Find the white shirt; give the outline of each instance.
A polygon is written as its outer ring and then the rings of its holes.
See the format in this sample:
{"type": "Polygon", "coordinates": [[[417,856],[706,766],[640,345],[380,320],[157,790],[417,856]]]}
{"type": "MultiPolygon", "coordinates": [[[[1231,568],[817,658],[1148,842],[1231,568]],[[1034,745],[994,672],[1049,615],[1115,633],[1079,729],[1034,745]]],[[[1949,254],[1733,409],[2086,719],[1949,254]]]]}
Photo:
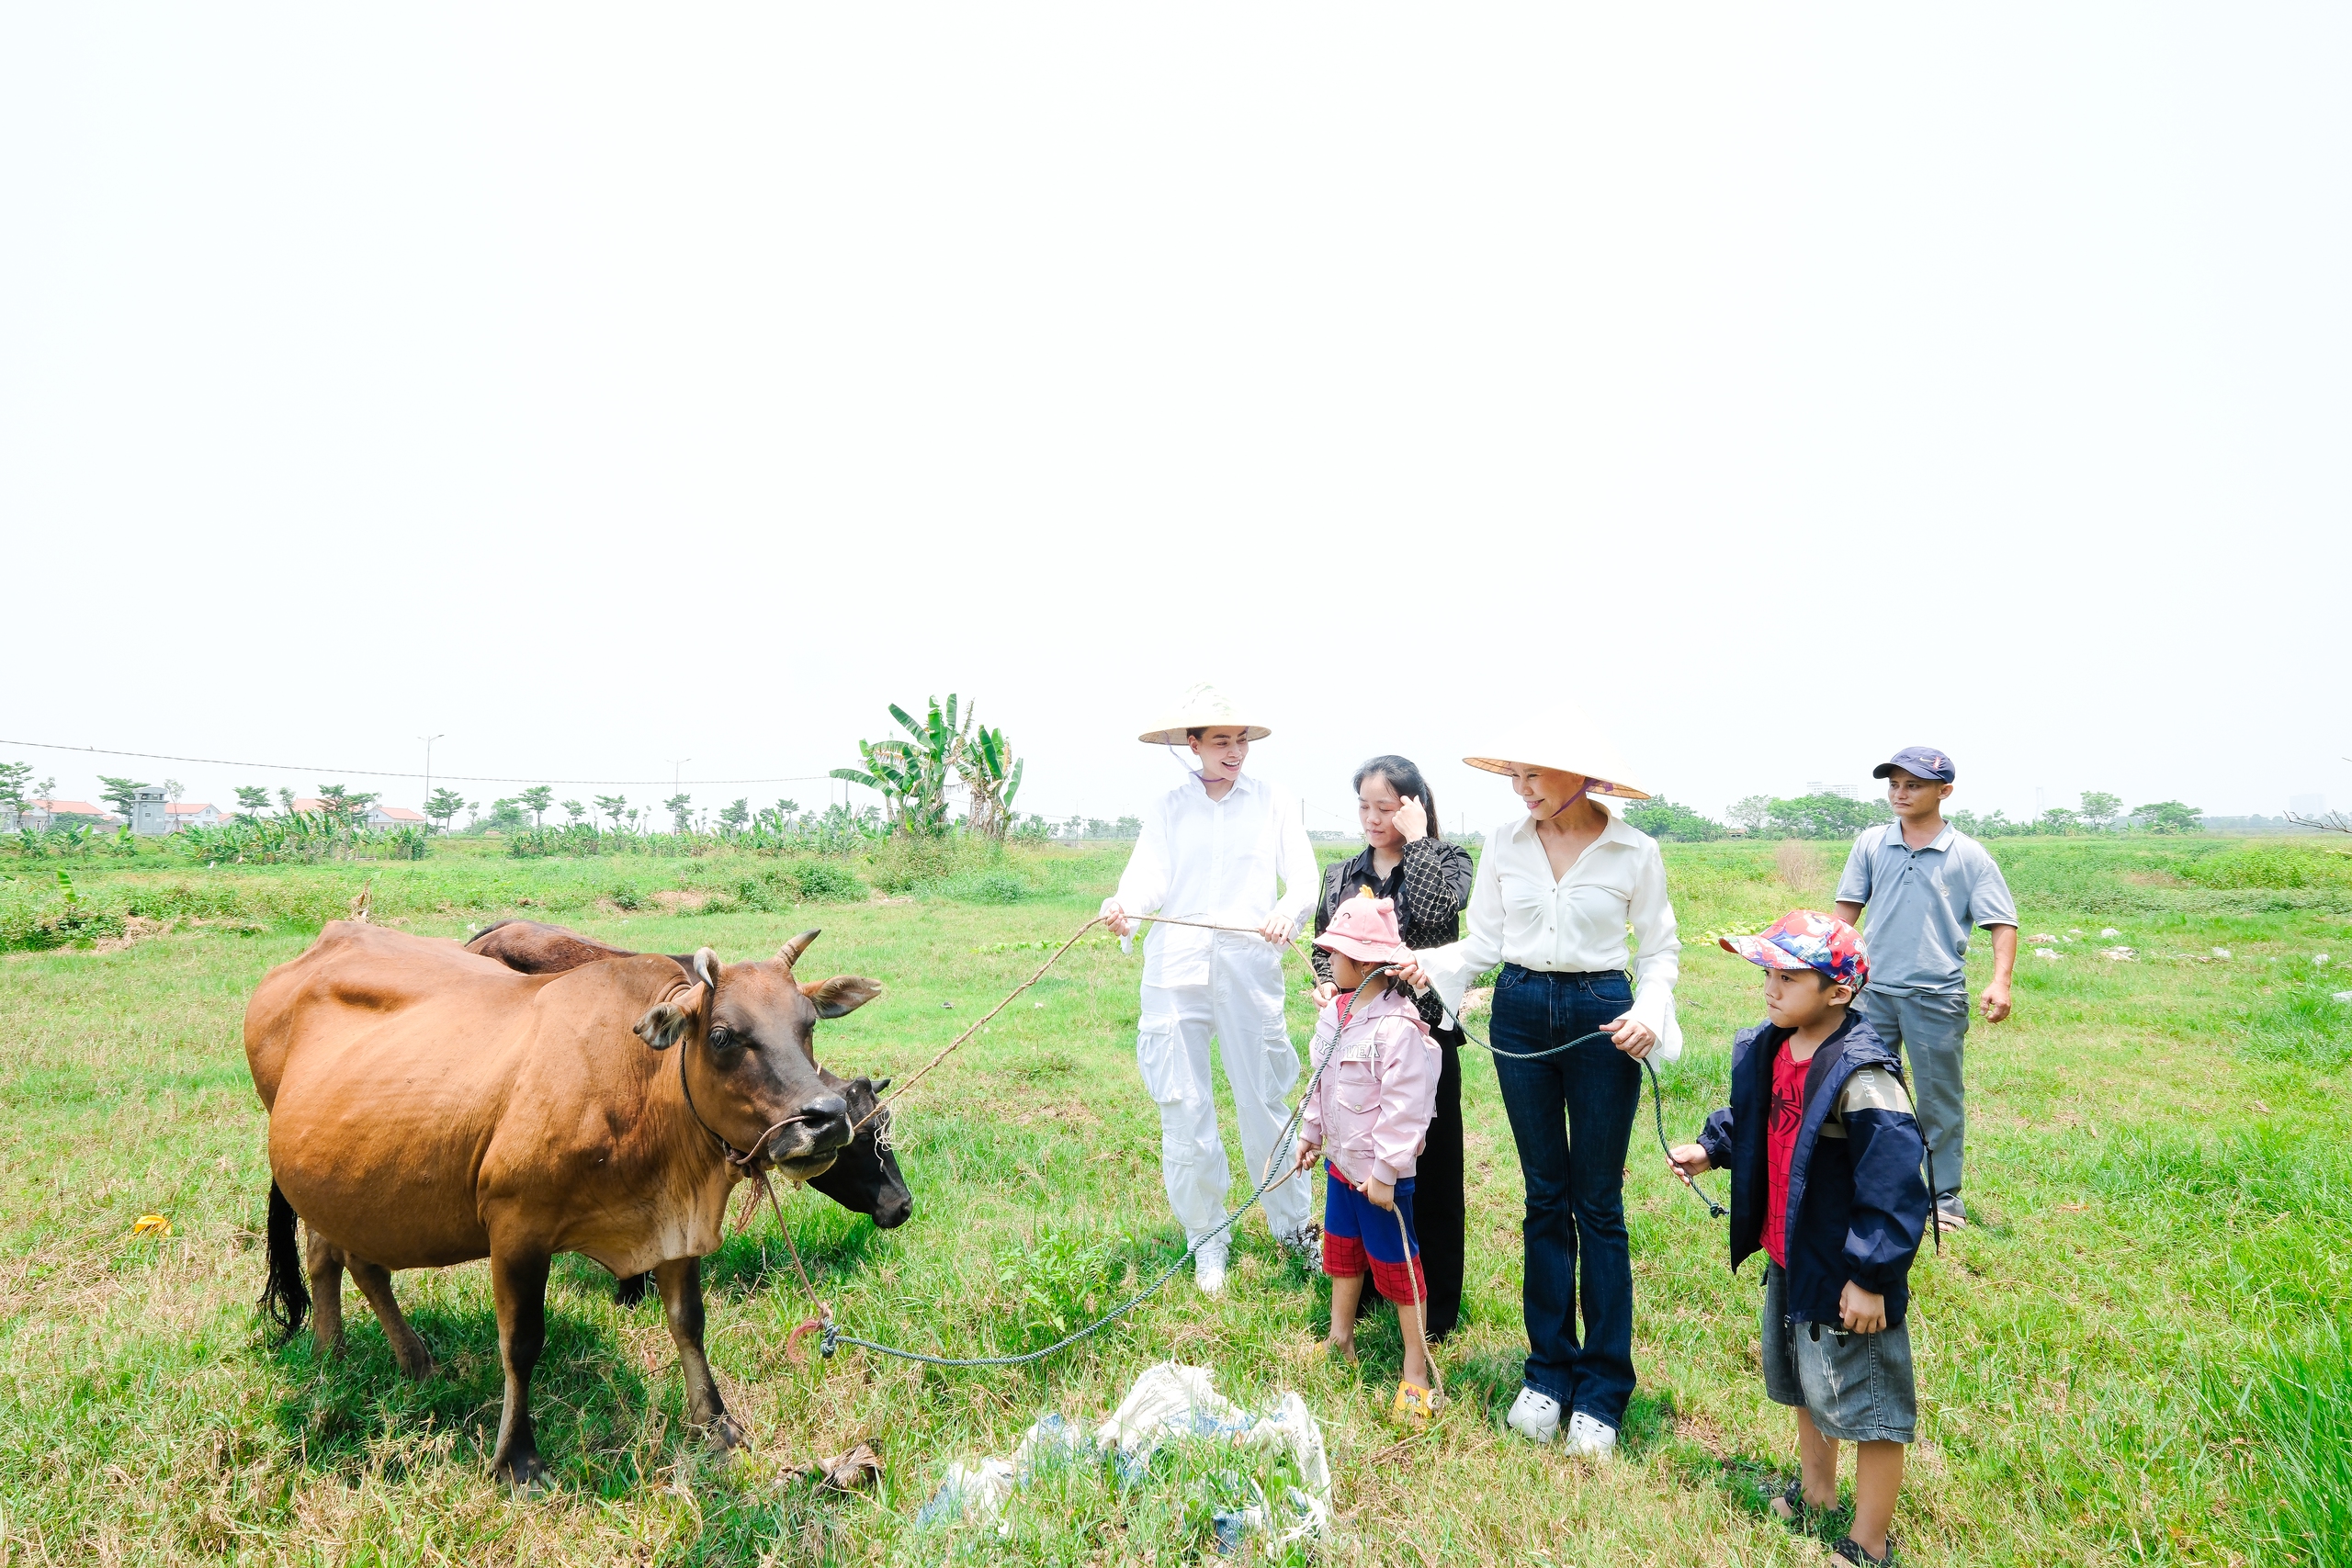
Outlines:
{"type": "MultiPolygon", "coordinates": [[[[1150,809],[1114,899],[1129,915],[1156,913],[1255,929],[1278,913],[1295,929],[1319,890],[1320,874],[1299,811],[1284,792],[1242,774],[1220,800],[1212,800],[1196,775],[1167,794],[1150,809]]],[[[1155,925],[1147,936],[1146,986],[1208,985],[1211,946],[1223,933],[1186,926],[1155,925]]],[[[1248,942],[1279,963],[1280,950],[1251,935],[1224,937],[1228,942],[1248,942]]]]}
{"type": "Polygon", "coordinates": [[[1671,1062],[1680,1055],[1680,1034],[1672,1002],[1680,945],[1657,843],[1603,806],[1608,825],[1562,878],[1555,879],[1533,818],[1525,815],[1493,830],[1479,862],[1465,919],[1468,933],[1463,941],[1419,954],[1420,965],[1449,1009],[1458,1013],[1468,980],[1501,961],[1541,971],[1599,972],[1624,969],[1629,960],[1628,926],[1637,948],[1635,998],[1629,1016],[1649,1026],[1660,1039],[1656,1059],[1671,1062]]]}

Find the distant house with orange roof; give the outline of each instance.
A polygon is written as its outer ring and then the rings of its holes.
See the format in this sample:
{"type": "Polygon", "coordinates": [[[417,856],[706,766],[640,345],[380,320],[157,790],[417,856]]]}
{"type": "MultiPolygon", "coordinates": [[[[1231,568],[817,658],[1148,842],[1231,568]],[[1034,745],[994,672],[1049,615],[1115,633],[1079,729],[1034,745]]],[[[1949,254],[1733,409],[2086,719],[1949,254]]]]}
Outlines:
{"type": "Polygon", "coordinates": [[[99,805],[81,800],[31,798],[22,813],[0,807],[0,831],[29,830],[40,831],[52,827],[94,826],[119,827],[124,819],[99,805]]]}
{"type": "Polygon", "coordinates": [[[230,815],[209,803],[172,802],[166,805],[166,817],[174,831],[191,826],[210,827],[227,819],[230,815]]]}
{"type": "MultiPolygon", "coordinates": [[[[407,807],[370,804],[356,818],[358,825],[373,829],[393,829],[410,826],[429,827],[431,821],[421,813],[407,807]]],[[[295,799],[291,808],[298,813],[329,813],[332,808],[329,802],[322,798],[306,797],[295,799]]]]}

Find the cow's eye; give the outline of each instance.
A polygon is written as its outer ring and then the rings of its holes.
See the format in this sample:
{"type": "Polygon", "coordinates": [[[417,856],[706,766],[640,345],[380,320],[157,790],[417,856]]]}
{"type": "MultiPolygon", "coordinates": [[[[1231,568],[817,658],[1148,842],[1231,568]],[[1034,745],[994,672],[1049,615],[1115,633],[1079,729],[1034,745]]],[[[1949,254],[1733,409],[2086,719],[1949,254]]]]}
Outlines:
{"type": "Polygon", "coordinates": [[[709,1043],[715,1049],[729,1049],[737,1043],[733,1032],[722,1026],[713,1028],[709,1035],[709,1043]]]}

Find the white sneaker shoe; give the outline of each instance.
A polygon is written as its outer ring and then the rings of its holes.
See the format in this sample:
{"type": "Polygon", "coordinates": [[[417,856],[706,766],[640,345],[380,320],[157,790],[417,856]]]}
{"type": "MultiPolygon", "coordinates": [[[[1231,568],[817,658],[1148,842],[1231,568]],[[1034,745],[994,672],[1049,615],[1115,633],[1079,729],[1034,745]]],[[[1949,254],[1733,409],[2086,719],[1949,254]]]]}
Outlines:
{"type": "Polygon", "coordinates": [[[1565,1451],[1572,1457],[1605,1461],[1614,1458],[1618,1431],[1583,1412],[1577,1412],[1571,1417],[1565,1441],[1565,1451]]]}
{"type": "Polygon", "coordinates": [[[1509,1427],[1539,1445],[1550,1443],[1558,1433],[1562,1410],[1558,1401],[1532,1388],[1522,1387],[1507,1417],[1509,1427]]]}
{"type": "Polygon", "coordinates": [[[1223,1249],[1211,1250],[1204,1248],[1194,1255],[1195,1284],[1203,1295],[1218,1296],[1225,1291],[1227,1276],[1227,1252],[1223,1249]]]}

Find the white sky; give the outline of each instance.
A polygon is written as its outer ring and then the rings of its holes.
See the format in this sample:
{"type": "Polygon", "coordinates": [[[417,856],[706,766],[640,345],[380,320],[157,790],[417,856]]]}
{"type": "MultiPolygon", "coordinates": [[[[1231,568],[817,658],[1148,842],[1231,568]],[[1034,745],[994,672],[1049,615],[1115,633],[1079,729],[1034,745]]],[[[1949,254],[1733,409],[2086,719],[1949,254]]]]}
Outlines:
{"type": "MultiPolygon", "coordinates": [[[[1738,795],[1851,781],[1903,743],[1942,745],[1961,762],[1960,805],[2024,813],[2089,789],[2274,814],[2296,793],[2352,806],[2344,664],[2352,336],[2352,12],[2338,6],[1962,8],[879,7],[10,7],[0,15],[0,562],[8,660],[0,737],[264,761],[413,770],[433,731],[436,773],[629,779],[820,774],[885,731],[884,704],[961,691],[1029,758],[1023,807],[1115,817],[1177,776],[1133,737],[1192,679],[1219,679],[1274,727],[1251,762],[1341,823],[1355,761],[1391,749],[1425,761],[1450,824],[1511,814],[1502,784],[1460,767],[1489,713],[1560,689],[1605,712],[1650,786],[1715,814],[1738,795]]],[[[339,778],[413,805],[414,783],[1,750],[86,795],[102,770],[187,780],[192,798],[339,778]]],[[[695,791],[700,801],[825,798],[812,784],[695,791]]]]}

